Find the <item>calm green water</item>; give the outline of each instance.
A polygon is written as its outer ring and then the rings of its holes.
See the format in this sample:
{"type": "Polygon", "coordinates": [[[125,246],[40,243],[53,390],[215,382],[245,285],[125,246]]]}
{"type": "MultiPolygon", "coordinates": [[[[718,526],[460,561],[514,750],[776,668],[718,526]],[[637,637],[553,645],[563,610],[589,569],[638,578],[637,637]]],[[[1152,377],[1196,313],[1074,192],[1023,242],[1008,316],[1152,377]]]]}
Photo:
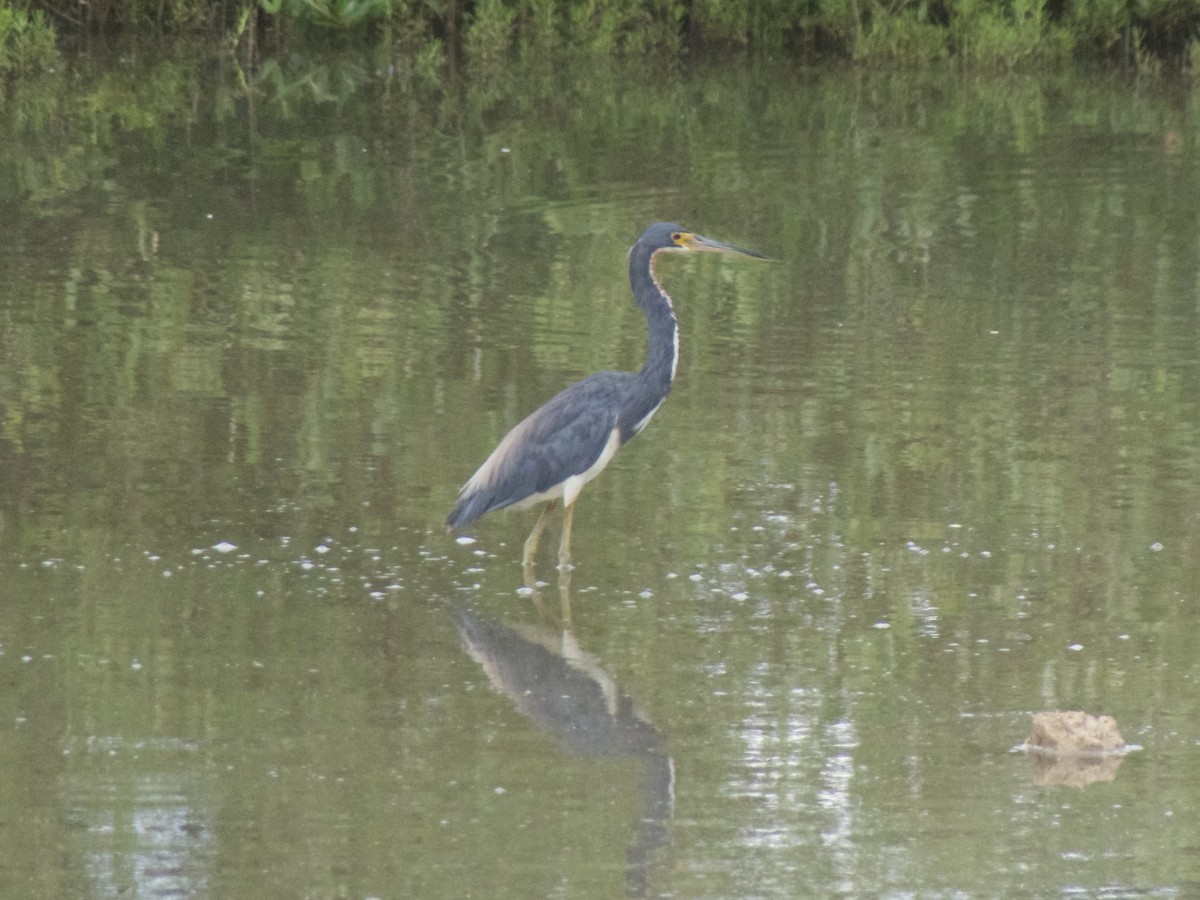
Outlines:
{"type": "Polygon", "coordinates": [[[1027,81],[823,73],[738,61],[674,73],[646,69],[480,73],[447,92],[342,62],[266,74],[247,96],[226,64],[197,66],[175,59],[78,60],[55,81],[11,88],[0,149],[0,895],[34,897],[409,897],[1196,896],[1200,885],[1200,142],[1193,92],[1072,77],[1027,81]],[[440,528],[457,489],[508,428],[568,382],[595,369],[640,365],[644,331],[626,285],[626,248],[657,218],[764,251],[775,260],[668,259],[659,272],[680,313],[683,353],[676,390],[650,426],[583,495],[575,522],[575,572],[560,587],[546,540],[536,595],[523,589],[519,558],[531,514],[490,515],[457,541],[440,528]],[[1051,784],[1018,752],[1034,711],[1062,707],[1113,715],[1137,750],[1085,789],[1051,784]]]}

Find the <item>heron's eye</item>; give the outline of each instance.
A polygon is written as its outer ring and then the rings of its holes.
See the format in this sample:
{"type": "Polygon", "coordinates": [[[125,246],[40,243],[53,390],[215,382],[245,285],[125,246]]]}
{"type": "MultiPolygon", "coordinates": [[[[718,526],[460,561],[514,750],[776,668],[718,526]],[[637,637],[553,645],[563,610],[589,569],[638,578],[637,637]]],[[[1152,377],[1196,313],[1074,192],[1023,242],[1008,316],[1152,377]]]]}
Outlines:
{"type": "Polygon", "coordinates": [[[681,243],[683,235],[679,232],[674,232],[671,236],[672,241],[677,244],[681,243]]]}

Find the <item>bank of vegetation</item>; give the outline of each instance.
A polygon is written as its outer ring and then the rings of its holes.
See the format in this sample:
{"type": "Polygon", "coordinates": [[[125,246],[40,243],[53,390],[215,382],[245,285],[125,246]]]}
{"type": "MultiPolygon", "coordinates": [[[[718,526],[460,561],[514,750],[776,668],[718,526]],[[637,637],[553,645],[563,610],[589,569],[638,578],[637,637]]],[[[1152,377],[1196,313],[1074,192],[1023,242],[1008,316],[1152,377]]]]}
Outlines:
{"type": "Polygon", "coordinates": [[[413,54],[452,65],[464,60],[500,60],[513,53],[564,50],[619,54],[696,51],[733,45],[763,48],[804,58],[849,60],[866,65],[928,64],[947,61],[978,69],[1031,69],[1080,60],[1151,70],[1190,70],[1200,56],[1200,0],[255,0],[0,0],[0,74],[53,65],[57,47],[65,41],[111,35],[207,34],[217,36],[251,56],[313,40],[382,40],[413,54]]]}

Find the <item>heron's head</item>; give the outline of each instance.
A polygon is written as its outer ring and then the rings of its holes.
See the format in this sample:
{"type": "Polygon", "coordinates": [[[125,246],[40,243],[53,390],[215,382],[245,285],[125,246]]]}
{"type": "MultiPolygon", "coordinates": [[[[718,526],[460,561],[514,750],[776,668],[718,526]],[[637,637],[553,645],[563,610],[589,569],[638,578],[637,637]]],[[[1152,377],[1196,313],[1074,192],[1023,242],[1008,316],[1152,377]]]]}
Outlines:
{"type": "Polygon", "coordinates": [[[653,254],[660,252],[712,252],[741,255],[759,258],[765,258],[763,254],[750,250],[723,243],[683,229],[678,224],[660,222],[649,226],[639,238],[636,245],[643,245],[653,254]]]}

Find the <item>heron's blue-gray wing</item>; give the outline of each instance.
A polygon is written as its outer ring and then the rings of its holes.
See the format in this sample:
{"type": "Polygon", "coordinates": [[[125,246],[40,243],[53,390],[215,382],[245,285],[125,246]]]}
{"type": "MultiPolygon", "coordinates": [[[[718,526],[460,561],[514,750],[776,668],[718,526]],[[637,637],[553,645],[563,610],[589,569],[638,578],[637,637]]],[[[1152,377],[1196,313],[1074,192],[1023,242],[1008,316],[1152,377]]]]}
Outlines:
{"type": "Polygon", "coordinates": [[[456,505],[446,522],[450,529],[462,527],[490,511],[503,508],[551,491],[572,477],[585,473],[600,459],[617,425],[621,396],[620,385],[626,373],[601,372],[573,384],[557,395],[512,429],[462,489],[456,505]]]}

